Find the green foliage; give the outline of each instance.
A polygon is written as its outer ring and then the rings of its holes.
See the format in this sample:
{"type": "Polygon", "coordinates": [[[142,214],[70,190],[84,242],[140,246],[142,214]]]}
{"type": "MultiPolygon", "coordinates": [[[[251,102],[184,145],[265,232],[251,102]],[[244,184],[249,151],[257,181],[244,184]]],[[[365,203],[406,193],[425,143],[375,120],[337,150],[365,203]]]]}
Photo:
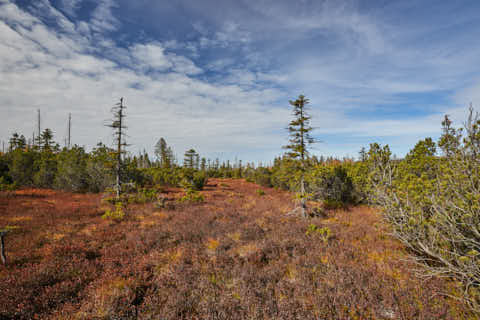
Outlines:
{"type": "Polygon", "coordinates": [[[199,169],[199,156],[197,152],[193,149],[190,149],[186,151],[184,155],[184,167],[190,169],[199,169]]]}
{"type": "Polygon", "coordinates": [[[311,117],[307,114],[307,105],[310,101],[301,95],[294,101],[289,101],[290,105],[293,106],[293,113],[294,119],[289,123],[288,130],[290,134],[290,144],[284,147],[284,148],[289,150],[287,156],[293,159],[299,158],[303,160],[308,156],[307,146],[315,141],[310,135],[310,133],[313,129],[310,125],[310,121],[311,117]]]}
{"type": "Polygon", "coordinates": [[[208,179],[206,173],[204,172],[189,168],[183,168],[181,172],[181,186],[185,188],[186,189],[191,189],[196,191],[201,190],[202,190],[208,179]]]}
{"type": "Polygon", "coordinates": [[[260,167],[255,170],[252,170],[247,173],[247,181],[253,182],[261,186],[266,187],[272,187],[271,178],[271,172],[268,168],[262,167],[260,167]]]}
{"type": "Polygon", "coordinates": [[[120,202],[119,202],[115,204],[115,210],[113,210],[107,209],[103,215],[102,216],[103,219],[111,219],[115,221],[120,221],[124,219],[125,215],[125,213],[123,209],[123,204],[120,202]]]}
{"type": "Polygon", "coordinates": [[[182,169],[178,167],[173,167],[169,168],[151,168],[146,170],[146,174],[152,177],[153,184],[164,186],[169,186],[174,187],[179,186],[182,179],[181,173],[182,169]]]}
{"type": "Polygon", "coordinates": [[[54,184],[55,177],[57,172],[57,166],[56,155],[49,150],[51,149],[47,149],[39,155],[34,166],[38,167],[38,171],[34,174],[33,179],[35,186],[45,188],[52,188],[54,184]]]}
{"type": "Polygon", "coordinates": [[[101,192],[105,190],[109,187],[113,186],[115,180],[114,177],[114,158],[115,154],[113,150],[100,143],[93,150],[90,154],[89,160],[86,166],[86,173],[88,181],[88,191],[93,192],[101,192]]]}
{"type": "Polygon", "coordinates": [[[265,194],[264,190],[260,189],[257,189],[256,191],[257,195],[262,196],[266,195],[265,194]]]}
{"type": "Polygon", "coordinates": [[[88,155],[82,147],[75,146],[71,149],[65,149],[57,155],[57,171],[54,184],[55,188],[75,192],[84,192],[89,190],[89,182],[87,170],[88,155]]]}
{"type": "Polygon", "coordinates": [[[12,180],[10,176],[9,175],[9,161],[6,155],[1,153],[0,154],[0,178],[3,179],[4,183],[8,183],[8,184],[12,183],[12,180]]]}
{"type": "Polygon", "coordinates": [[[300,184],[301,176],[301,164],[299,160],[295,160],[289,157],[284,157],[275,159],[270,180],[272,186],[276,187],[281,189],[294,191],[298,189],[298,185],[300,184]]]}
{"type": "Polygon", "coordinates": [[[324,243],[328,242],[328,241],[331,237],[331,232],[330,228],[326,227],[319,227],[314,224],[310,224],[307,229],[308,230],[304,233],[308,236],[319,236],[324,243]]]}
{"type": "Polygon", "coordinates": [[[184,203],[188,202],[189,203],[200,203],[204,202],[204,196],[200,193],[197,191],[193,189],[187,189],[185,195],[179,199],[179,202],[184,203]]]}
{"type": "Polygon", "coordinates": [[[127,158],[123,160],[123,169],[121,173],[121,181],[128,183],[133,183],[139,185],[152,184],[153,180],[146,172],[146,171],[138,167],[137,159],[127,158]]]}
{"type": "Polygon", "coordinates": [[[18,186],[14,183],[8,183],[4,177],[0,176],[0,191],[12,191],[16,189],[17,187],[18,186]]]}
{"type": "Polygon", "coordinates": [[[324,201],[331,204],[348,204],[353,202],[354,198],[353,194],[354,188],[352,180],[348,175],[347,170],[341,165],[328,166],[320,165],[309,171],[306,177],[308,188],[314,194],[313,198],[324,201]]]}
{"type": "Polygon", "coordinates": [[[370,171],[366,156],[363,161],[348,161],[343,163],[342,166],[346,171],[348,176],[351,180],[353,186],[352,197],[352,202],[357,204],[364,203],[369,203],[372,197],[373,191],[373,187],[371,181],[369,177],[370,171]]]}
{"type": "Polygon", "coordinates": [[[428,138],[419,142],[410,152],[403,161],[397,162],[387,158],[373,170],[377,201],[383,207],[384,215],[393,227],[394,235],[406,245],[420,264],[424,265],[427,273],[448,275],[463,285],[463,299],[474,311],[480,314],[480,297],[477,293],[480,288],[480,257],[477,253],[480,248],[480,120],[470,109],[470,116],[464,128],[466,135],[462,134],[463,130],[452,128],[448,118],[443,122],[443,134],[438,143],[443,152],[443,157],[435,157],[436,148],[432,140],[428,138]]]}
{"type": "Polygon", "coordinates": [[[9,152],[8,156],[10,159],[9,175],[13,181],[19,185],[24,186],[32,186],[34,173],[38,171],[38,161],[35,160],[39,157],[38,153],[30,150],[26,151],[19,149],[9,152]]]}
{"type": "Polygon", "coordinates": [[[207,182],[208,179],[205,173],[201,171],[198,171],[193,174],[193,181],[192,179],[193,185],[193,189],[196,190],[203,190],[203,188],[207,182]]]}
{"type": "Polygon", "coordinates": [[[173,150],[167,144],[164,138],[160,138],[158,142],[156,143],[154,152],[158,162],[160,168],[171,168],[174,164],[174,159],[173,150]]]}
{"type": "Polygon", "coordinates": [[[143,187],[145,188],[138,188],[136,192],[132,193],[126,195],[128,204],[132,204],[133,203],[142,204],[155,201],[157,199],[158,191],[157,189],[153,188],[147,188],[143,187]]]}

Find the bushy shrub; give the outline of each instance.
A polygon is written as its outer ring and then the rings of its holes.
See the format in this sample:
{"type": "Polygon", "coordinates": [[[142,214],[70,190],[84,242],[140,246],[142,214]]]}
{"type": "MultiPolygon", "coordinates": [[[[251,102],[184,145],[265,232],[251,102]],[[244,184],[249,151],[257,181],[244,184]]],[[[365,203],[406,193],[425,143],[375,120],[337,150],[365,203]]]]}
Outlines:
{"type": "Polygon", "coordinates": [[[198,171],[193,174],[192,185],[194,190],[203,190],[203,188],[207,182],[208,179],[205,173],[206,172],[198,171]]]}
{"type": "Polygon", "coordinates": [[[10,184],[13,182],[10,176],[9,175],[9,162],[7,156],[4,154],[0,153],[0,179],[2,179],[3,183],[6,184],[10,184]]]}
{"type": "Polygon", "coordinates": [[[253,177],[253,182],[254,182],[259,185],[265,187],[272,187],[271,176],[271,172],[268,168],[262,167],[255,169],[252,179],[253,177]]]}
{"type": "Polygon", "coordinates": [[[307,229],[308,230],[304,233],[308,236],[319,236],[322,241],[327,243],[331,236],[331,232],[330,228],[326,227],[320,227],[314,224],[310,224],[307,229]]]}
{"type": "Polygon", "coordinates": [[[200,193],[197,191],[193,189],[187,189],[185,195],[179,199],[179,202],[182,203],[188,203],[186,202],[193,203],[200,203],[204,202],[204,196],[200,193]]]}
{"type": "Polygon", "coordinates": [[[102,192],[108,188],[114,185],[115,179],[113,173],[114,164],[113,163],[113,156],[109,149],[103,145],[99,144],[90,154],[90,156],[86,166],[86,171],[88,187],[88,191],[93,192],[102,192]]]}
{"type": "Polygon", "coordinates": [[[65,149],[57,155],[57,173],[55,177],[55,188],[75,192],[81,192],[89,190],[89,182],[87,172],[87,166],[88,156],[83,148],[75,146],[71,149],[65,149]]]}
{"type": "Polygon", "coordinates": [[[12,191],[16,189],[17,187],[18,186],[14,183],[11,183],[7,182],[5,178],[1,176],[0,177],[0,191],[12,191]]]}
{"type": "Polygon", "coordinates": [[[157,185],[166,186],[176,187],[180,185],[181,179],[181,169],[177,167],[170,167],[168,168],[151,168],[147,170],[147,174],[152,177],[153,183],[157,185]]]}
{"type": "Polygon", "coordinates": [[[390,160],[389,154],[379,153],[373,169],[372,174],[376,185],[377,201],[384,209],[384,215],[393,227],[394,235],[408,247],[416,261],[425,267],[427,275],[449,275],[464,287],[460,291],[465,302],[476,312],[480,314],[480,133],[480,118],[474,116],[472,111],[465,127],[465,137],[462,130],[451,129],[448,117],[444,122],[443,134],[439,143],[443,151],[442,158],[435,157],[435,146],[430,139],[420,141],[401,163],[390,160]],[[445,141],[451,142],[445,145],[445,141]]]}
{"type": "Polygon", "coordinates": [[[36,160],[39,155],[37,152],[31,151],[25,151],[18,149],[9,153],[10,163],[9,171],[9,175],[14,182],[21,186],[33,186],[33,177],[35,172],[38,171],[38,167],[35,165],[39,163],[36,160]]]}
{"type": "Polygon", "coordinates": [[[126,194],[128,204],[129,203],[133,203],[142,204],[154,201],[157,199],[158,190],[154,188],[147,188],[143,187],[145,188],[138,188],[135,192],[128,194],[126,194]]]}
{"type": "Polygon", "coordinates": [[[307,177],[308,187],[309,191],[313,194],[313,198],[324,201],[331,204],[339,204],[343,205],[352,203],[354,199],[353,194],[354,190],[353,183],[346,170],[342,165],[329,166],[319,165],[308,173],[307,177]]]}
{"type": "Polygon", "coordinates": [[[102,216],[103,219],[111,219],[116,221],[120,221],[124,219],[125,215],[125,213],[123,209],[123,204],[120,202],[119,202],[115,204],[115,210],[113,210],[107,209],[103,215],[102,216]]]}
{"type": "Polygon", "coordinates": [[[277,158],[274,163],[270,180],[273,187],[279,188],[284,190],[297,191],[300,181],[301,176],[300,165],[300,161],[296,160],[286,157],[282,158],[277,158]]]}
{"type": "Polygon", "coordinates": [[[257,189],[256,191],[257,195],[262,196],[266,195],[265,194],[264,190],[260,189],[257,189]]]}
{"type": "Polygon", "coordinates": [[[208,179],[206,173],[195,169],[189,168],[183,168],[181,172],[181,180],[180,184],[183,188],[188,189],[196,190],[197,191],[202,190],[208,179]]]}

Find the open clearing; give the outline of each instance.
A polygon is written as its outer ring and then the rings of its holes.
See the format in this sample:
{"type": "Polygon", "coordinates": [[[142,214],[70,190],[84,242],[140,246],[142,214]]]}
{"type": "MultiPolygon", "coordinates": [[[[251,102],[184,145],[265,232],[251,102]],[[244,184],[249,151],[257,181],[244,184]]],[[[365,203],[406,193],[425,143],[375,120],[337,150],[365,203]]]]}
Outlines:
{"type": "MultiPolygon", "coordinates": [[[[13,227],[6,239],[8,266],[0,268],[0,318],[105,319],[386,319],[462,319],[461,308],[454,301],[435,294],[445,289],[446,283],[438,279],[424,280],[414,277],[402,246],[390,237],[378,214],[370,208],[360,207],[332,212],[324,219],[317,218],[306,220],[284,215],[292,209],[292,193],[260,187],[242,180],[210,179],[203,192],[206,201],[201,204],[176,204],[175,208],[157,209],[151,204],[129,206],[125,220],[118,223],[100,218],[106,208],[98,194],[75,194],[45,190],[23,190],[0,194],[0,224],[13,227]]],[[[172,199],[181,197],[181,189],[168,189],[165,196],[172,199]]]]}

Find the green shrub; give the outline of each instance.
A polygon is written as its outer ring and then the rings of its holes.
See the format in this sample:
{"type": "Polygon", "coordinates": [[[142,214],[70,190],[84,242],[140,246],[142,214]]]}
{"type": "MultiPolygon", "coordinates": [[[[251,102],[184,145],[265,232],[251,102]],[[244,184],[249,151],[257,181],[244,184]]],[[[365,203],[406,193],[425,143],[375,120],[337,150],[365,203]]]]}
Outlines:
{"type": "Polygon", "coordinates": [[[171,167],[169,168],[151,168],[146,171],[147,175],[151,176],[154,184],[164,186],[179,187],[182,178],[181,173],[181,169],[176,167],[171,167]]]}
{"type": "Polygon", "coordinates": [[[179,199],[180,204],[181,203],[187,203],[185,202],[194,203],[200,203],[204,202],[204,197],[202,194],[195,190],[191,189],[187,189],[186,192],[185,196],[179,199]]]}
{"type": "Polygon", "coordinates": [[[198,171],[194,173],[193,178],[193,188],[196,190],[203,190],[203,188],[207,182],[208,179],[207,178],[206,173],[201,171],[198,171]]]}
{"type": "Polygon", "coordinates": [[[89,190],[87,172],[86,172],[88,156],[83,148],[76,146],[69,150],[65,149],[57,155],[57,173],[55,177],[54,184],[55,188],[75,192],[83,192],[89,190]]]}
{"type": "Polygon", "coordinates": [[[123,205],[121,202],[117,202],[115,205],[115,210],[111,211],[113,210],[107,209],[106,211],[102,216],[103,219],[111,219],[116,221],[120,221],[124,219],[125,215],[125,213],[123,209],[123,205]]]}
{"type": "Polygon", "coordinates": [[[314,224],[310,224],[307,229],[306,233],[304,233],[308,236],[319,236],[323,242],[327,243],[331,236],[331,230],[327,227],[319,227],[314,224]]]}
{"type": "Polygon", "coordinates": [[[271,173],[269,169],[268,168],[260,167],[261,168],[257,168],[254,172],[253,181],[257,184],[264,187],[272,187],[271,178],[271,173]]]}
{"type": "Polygon", "coordinates": [[[379,161],[373,162],[372,179],[375,183],[377,201],[383,208],[383,215],[392,226],[394,235],[407,246],[417,262],[425,267],[424,275],[449,275],[457,282],[463,285],[461,298],[476,312],[480,315],[480,219],[480,118],[473,116],[473,109],[465,127],[465,137],[462,130],[451,129],[448,117],[444,122],[443,134],[439,144],[442,148],[443,153],[442,157],[435,157],[435,146],[431,139],[426,139],[419,142],[403,161],[399,162],[390,159],[389,154],[380,152],[376,155],[379,161]]]}
{"type": "Polygon", "coordinates": [[[32,151],[25,151],[18,149],[9,153],[10,162],[9,175],[14,182],[21,186],[33,186],[33,177],[35,172],[38,171],[38,168],[36,159],[39,157],[39,153],[32,151]]]}
{"type": "Polygon", "coordinates": [[[139,204],[143,204],[154,201],[156,200],[158,192],[157,189],[153,188],[139,188],[136,192],[128,194],[126,194],[126,197],[129,204],[135,203],[139,204]]]}
{"type": "Polygon", "coordinates": [[[265,194],[264,190],[260,189],[257,189],[256,191],[257,195],[262,196],[266,195],[265,194]]]}
{"type": "Polygon", "coordinates": [[[341,204],[343,205],[352,203],[354,199],[353,195],[354,191],[352,179],[348,175],[346,169],[341,165],[327,166],[323,165],[319,165],[309,172],[308,172],[306,177],[308,190],[313,194],[313,199],[320,200],[330,204],[341,204]]]}
{"type": "Polygon", "coordinates": [[[17,187],[18,186],[14,183],[8,183],[5,178],[0,176],[0,191],[12,191],[16,189],[17,187]]]}

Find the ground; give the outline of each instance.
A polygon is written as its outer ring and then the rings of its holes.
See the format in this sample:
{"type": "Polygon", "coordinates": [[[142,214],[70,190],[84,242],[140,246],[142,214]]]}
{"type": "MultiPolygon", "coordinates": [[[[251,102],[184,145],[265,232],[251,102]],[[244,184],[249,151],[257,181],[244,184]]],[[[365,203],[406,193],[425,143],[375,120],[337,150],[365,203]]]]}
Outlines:
{"type": "Polygon", "coordinates": [[[444,297],[440,292],[453,292],[455,286],[442,279],[422,279],[415,274],[402,245],[388,235],[388,230],[377,211],[365,206],[328,212],[327,217],[308,219],[285,215],[294,207],[293,194],[263,187],[242,180],[210,179],[203,193],[204,203],[180,203],[175,200],[183,196],[180,189],[163,190],[170,206],[158,209],[154,204],[130,205],[122,222],[101,218],[108,206],[102,202],[99,194],[76,194],[46,190],[23,190],[0,194],[0,226],[8,226],[10,231],[6,237],[7,265],[0,268],[0,319],[233,319],[469,319],[454,299],[444,297]]]}

